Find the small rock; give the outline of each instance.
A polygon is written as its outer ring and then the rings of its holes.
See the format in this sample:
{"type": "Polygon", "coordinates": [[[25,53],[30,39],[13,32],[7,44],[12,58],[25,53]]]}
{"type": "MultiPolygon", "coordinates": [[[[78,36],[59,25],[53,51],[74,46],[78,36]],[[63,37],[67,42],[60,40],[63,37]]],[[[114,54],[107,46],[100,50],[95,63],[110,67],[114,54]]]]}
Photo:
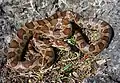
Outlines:
{"type": "Polygon", "coordinates": [[[95,62],[99,65],[105,64],[104,63],[107,61],[105,59],[101,60],[95,62]]]}
{"type": "Polygon", "coordinates": [[[79,77],[77,73],[75,72],[71,73],[73,74],[73,76],[78,78],[79,77]]]}

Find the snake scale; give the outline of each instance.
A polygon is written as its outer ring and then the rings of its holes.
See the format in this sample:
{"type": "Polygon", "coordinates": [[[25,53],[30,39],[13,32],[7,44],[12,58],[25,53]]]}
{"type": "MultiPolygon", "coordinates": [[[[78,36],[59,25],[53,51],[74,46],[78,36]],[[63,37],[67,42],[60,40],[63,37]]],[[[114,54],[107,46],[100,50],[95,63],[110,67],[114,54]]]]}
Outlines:
{"type": "Polygon", "coordinates": [[[111,26],[106,22],[97,18],[84,18],[78,14],[74,12],[67,10],[69,11],[58,11],[54,14],[51,16],[44,19],[28,22],[23,25],[22,26],[17,32],[17,35],[10,42],[7,54],[7,66],[13,69],[18,70],[25,70],[37,68],[43,68],[41,69],[48,68],[53,64],[55,57],[55,53],[53,47],[62,48],[67,49],[65,50],[70,50],[70,46],[64,40],[68,38],[69,37],[73,34],[76,42],[76,47],[80,50],[86,55],[96,55],[102,51],[107,46],[109,41],[110,41],[111,35],[110,37],[111,31],[111,26]],[[73,33],[74,26],[71,26],[71,22],[73,22],[81,28],[84,28],[96,30],[100,33],[100,38],[94,42],[88,43],[85,40],[81,33],[76,29],[74,33],[74,35],[73,33]]]}

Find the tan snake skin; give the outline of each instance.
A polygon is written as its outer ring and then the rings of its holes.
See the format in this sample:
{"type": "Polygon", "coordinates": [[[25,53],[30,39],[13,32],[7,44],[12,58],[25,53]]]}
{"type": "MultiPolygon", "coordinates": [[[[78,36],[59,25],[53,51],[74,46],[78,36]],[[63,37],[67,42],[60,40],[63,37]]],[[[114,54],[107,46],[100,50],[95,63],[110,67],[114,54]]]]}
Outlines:
{"type": "Polygon", "coordinates": [[[102,51],[107,45],[110,39],[111,29],[110,30],[110,25],[104,21],[96,18],[89,18],[89,19],[81,17],[80,15],[71,11],[67,11],[61,12],[62,11],[57,11],[56,13],[49,17],[41,20],[33,21],[26,23],[17,31],[17,34],[15,38],[11,40],[10,44],[9,45],[7,56],[7,66],[13,69],[18,70],[25,70],[32,69],[37,67],[38,68],[45,69],[50,67],[53,63],[55,58],[55,54],[53,48],[53,47],[62,48],[67,49],[65,50],[70,50],[70,48],[69,46],[64,40],[71,36],[73,32],[74,27],[73,25],[72,27],[70,22],[73,22],[79,26],[79,30],[81,28],[87,28],[97,30],[99,33],[100,31],[100,38],[96,41],[91,43],[87,43],[84,39],[84,38],[77,28],[73,35],[74,35],[76,42],[76,47],[80,50],[86,55],[96,55],[102,51]]]}

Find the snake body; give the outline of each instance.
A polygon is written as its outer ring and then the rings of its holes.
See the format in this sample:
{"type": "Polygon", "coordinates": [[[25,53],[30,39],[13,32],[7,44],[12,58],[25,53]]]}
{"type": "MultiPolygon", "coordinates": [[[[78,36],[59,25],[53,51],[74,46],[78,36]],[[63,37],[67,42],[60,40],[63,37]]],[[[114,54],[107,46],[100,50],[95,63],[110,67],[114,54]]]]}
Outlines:
{"type": "Polygon", "coordinates": [[[71,36],[73,34],[75,38],[76,42],[76,47],[84,53],[84,54],[89,55],[96,55],[102,51],[108,44],[109,40],[110,42],[111,27],[108,23],[102,20],[95,18],[84,18],[82,17],[78,14],[74,12],[70,11],[57,11],[56,13],[51,16],[41,20],[32,21],[24,24],[17,32],[17,33],[16,37],[12,39],[9,45],[7,56],[7,66],[13,69],[18,70],[24,70],[36,68],[48,68],[53,64],[55,57],[55,53],[53,47],[61,48],[61,47],[68,50],[70,49],[70,47],[64,40],[71,36]],[[96,30],[100,33],[100,38],[94,42],[88,43],[85,40],[81,33],[76,28],[74,35],[73,32],[74,27],[73,25],[72,27],[70,22],[73,22],[81,28],[86,28],[96,30]]]}

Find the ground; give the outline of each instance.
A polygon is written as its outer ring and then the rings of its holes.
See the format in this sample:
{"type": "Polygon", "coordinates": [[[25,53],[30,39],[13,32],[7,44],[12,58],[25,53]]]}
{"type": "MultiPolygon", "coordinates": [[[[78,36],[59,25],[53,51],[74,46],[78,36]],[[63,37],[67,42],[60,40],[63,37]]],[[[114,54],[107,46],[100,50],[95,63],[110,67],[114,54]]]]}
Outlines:
{"type": "MultiPolygon", "coordinates": [[[[119,83],[120,81],[120,53],[120,42],[119,44],[120,38],[120,20],[120,1],[118,0],[0,0],[0,71],[0,83],[15,83],[13,82],[22,83],[32,83],[36,81],[36,83],[119,83]],[[58,9],[56,8],[60,8],[62,11],[67,10],[71,10],[78,13],[83,16],[86,17],[96,17],[104,20],[108,22],[112,27],[114,31],[114,37],[109,45],[109,47],[103,51],[97,56],[93,58],[89,58],[85,60],[82,63],[79,59],[79,53],[75,54],[70,52],[70,53],[62,51],[59,51],[58,55],[61,55],[56,63],[53,68],[45,73],[35,72],[35,76],[24,77],[27,75],[19,76],[18,74],[11,70],[5,67],[6,59],[6,57],[3,51],[7,51],[7,47],[10,40],[14,35],[21,25],[22,24],[28,21],[45,18],[46,17],[52,15],[58,9]]],[[[33,70],[32,73],[34,72],[33,70]]]]}

